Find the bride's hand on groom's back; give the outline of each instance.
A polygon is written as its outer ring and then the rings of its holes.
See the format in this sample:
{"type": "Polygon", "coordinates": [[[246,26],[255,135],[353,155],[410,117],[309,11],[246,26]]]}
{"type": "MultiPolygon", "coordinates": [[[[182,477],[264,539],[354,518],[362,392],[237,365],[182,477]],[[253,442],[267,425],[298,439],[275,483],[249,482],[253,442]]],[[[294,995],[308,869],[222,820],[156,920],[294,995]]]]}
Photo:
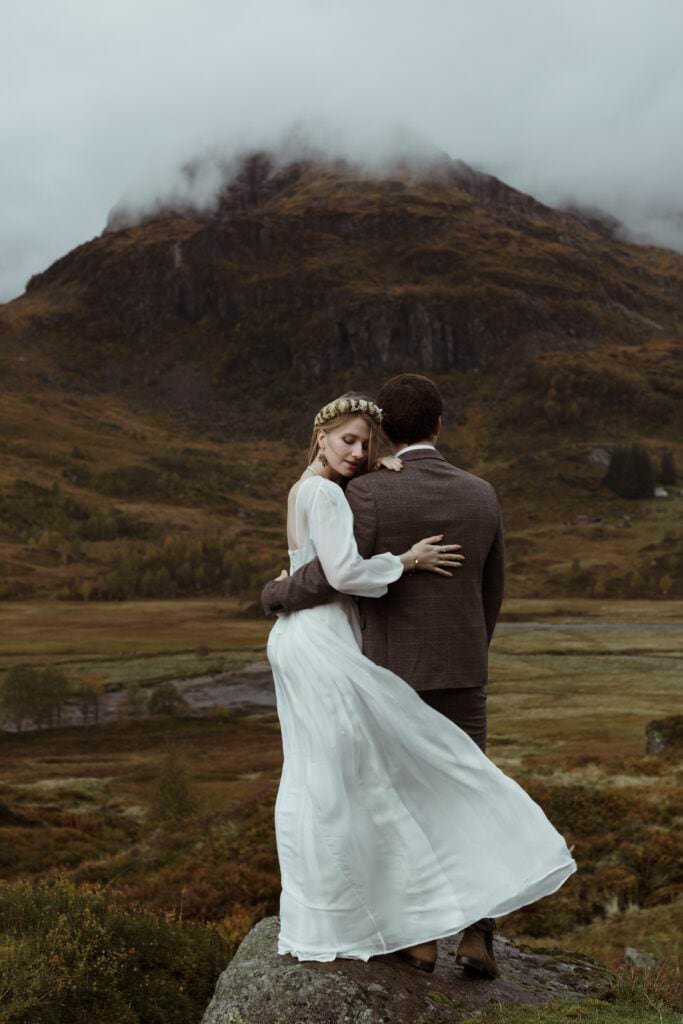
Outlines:
{"type": "Polygon", "coordinates": [[[446,576],[452,576],[455,570],[461,567],[465,557],[461,552],[461,544],[442,544],[443,535],[436,535],[419,540],[404,556],[400,556],[406,571],[427,571],[446,576]]]}
{"type": "Polygon", "coordinates": [[[395,472],[399,472],[404,468],[402,460],[394,456],[385,456],[377,460],[372,468],[373,472],[384,468],[395,472]]]}

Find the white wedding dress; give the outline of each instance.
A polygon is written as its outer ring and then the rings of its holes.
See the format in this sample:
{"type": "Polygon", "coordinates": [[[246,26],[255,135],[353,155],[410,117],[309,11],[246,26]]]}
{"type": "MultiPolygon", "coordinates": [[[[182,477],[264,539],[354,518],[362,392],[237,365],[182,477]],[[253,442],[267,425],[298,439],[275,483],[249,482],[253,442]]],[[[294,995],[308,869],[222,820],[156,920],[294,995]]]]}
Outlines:
{"type": "Polygon", "coordinates": [[[455,933],[483,917],[504,915],[557,890],[577,868],[565,843],[538,806],[515,782],[502,773],[461,729],[426,704],[406,682],[363,656],[353,595],[379,599],[401,574],[401,560],[389,553],[362,560],[354,541],[352,512],[339,486],[317,475],[301,482],[296,499],[296,550],[290,551],[292,572],[318,555],[328,580],[341,594],[330,603],[280,616],[269,636],[267,651],[273,671],[284,753],[283,770],[275,807],[275,825],[282,884],[278,952],[305,960],[328,961],[341,957],[363,959],[455,933]]]}

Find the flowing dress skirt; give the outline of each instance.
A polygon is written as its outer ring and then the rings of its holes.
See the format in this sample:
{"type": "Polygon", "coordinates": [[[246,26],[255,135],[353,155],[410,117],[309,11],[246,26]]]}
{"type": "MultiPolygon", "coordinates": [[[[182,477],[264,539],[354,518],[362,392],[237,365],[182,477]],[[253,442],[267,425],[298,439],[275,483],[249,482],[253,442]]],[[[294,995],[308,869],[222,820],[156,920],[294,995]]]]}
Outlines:
{"type": "Polygon", "coordinates": [[[339,957],[363,959],[455,933],[483,917],[504,915],[557,890],[576,868],[568,847],[537,804],[485,756],[467,734],[431,707],[402,679],[362,655],[353,601],[341,595],[336,602],[280,616],[269,635],[268,657],[273,670],[284,753],[283,771],[275,807],[275,825],[282,884],[278,951],[305,960],[329,961],[339,957]]]}

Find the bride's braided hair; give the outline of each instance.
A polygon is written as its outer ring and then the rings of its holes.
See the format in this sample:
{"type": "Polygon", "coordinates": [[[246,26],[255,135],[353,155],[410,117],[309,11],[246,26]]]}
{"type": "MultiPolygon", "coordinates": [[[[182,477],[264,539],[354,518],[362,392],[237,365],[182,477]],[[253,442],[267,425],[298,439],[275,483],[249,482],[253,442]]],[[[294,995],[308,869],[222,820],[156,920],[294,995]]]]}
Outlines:
{"type": "Polygon", "coordinates": [[[367,460],[361,473],[374,466],[379,451],[382,417],[382,410],[370,399],[358,393],[351,392],[342,395],[323,406],[315,416],[308,458],[309,465],[314,461],[319,452],[318,436],[321,430],[327,434],[348,420],[358,416],[364,417],[370,428],[370,436],[368,441],[367,460]]]}

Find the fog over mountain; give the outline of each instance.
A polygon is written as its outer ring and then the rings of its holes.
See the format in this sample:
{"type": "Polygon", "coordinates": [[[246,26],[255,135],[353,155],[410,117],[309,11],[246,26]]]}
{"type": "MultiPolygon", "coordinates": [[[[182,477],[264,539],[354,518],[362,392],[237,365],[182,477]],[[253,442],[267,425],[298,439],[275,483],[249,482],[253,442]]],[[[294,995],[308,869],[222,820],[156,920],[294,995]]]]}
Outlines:
{"type": "MultiPolygon", "coordinates": [[[[181,187],[177,169],[184,162],[207,155],[227,157],[249,146],[294,146],[297,139],[378,167],[397,149],[429,153],[433,146],[487,171],[549,203],[575,202],[602,207],[622,220],[634,237],[683,250],[683,61],[683,5],[677,0],[496,0],[275,0],[102,0],[27,0],[4,9],[0,54],[0,138],[0,301],[22,291],[28,277],[80,242],[101,232],[110,209],[122,200],[140,206],[181,187]]],[[[219,182],[211,159],[193,186],[195,196],[208,203],[219,182]]]]}

